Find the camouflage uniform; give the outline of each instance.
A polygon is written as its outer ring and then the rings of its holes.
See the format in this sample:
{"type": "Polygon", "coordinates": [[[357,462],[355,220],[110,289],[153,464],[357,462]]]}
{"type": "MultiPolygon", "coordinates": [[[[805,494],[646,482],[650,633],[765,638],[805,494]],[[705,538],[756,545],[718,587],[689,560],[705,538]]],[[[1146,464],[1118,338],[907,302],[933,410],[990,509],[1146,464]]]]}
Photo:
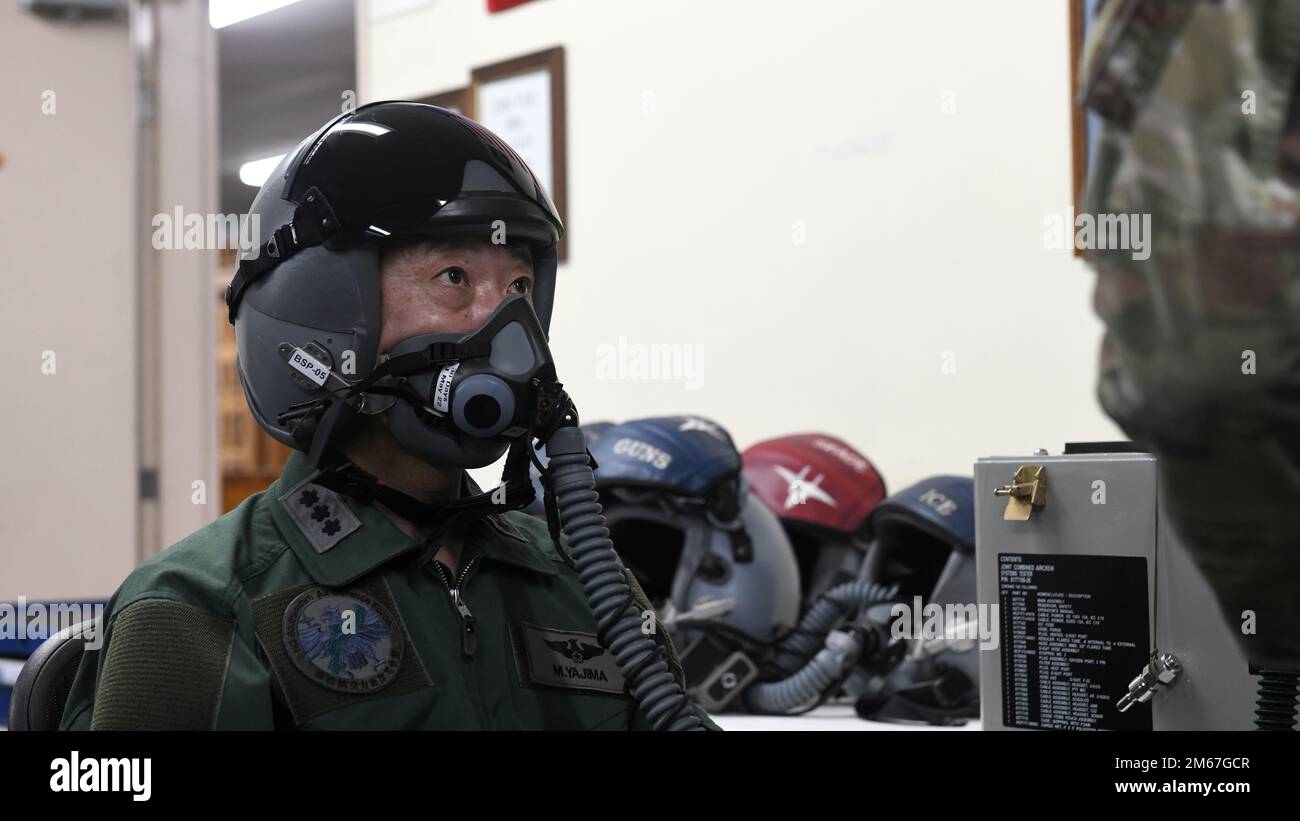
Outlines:
{"type": "Polygon", "coordinates": [[[1091,252],[1090,261],[1099,269],[1096,308],[1107,325],[1099,393],[1103,405],[1128,433],[1160,455],[1161,478],[1172,519],[1213,588],[1229,624],[1239,625],[1248,610],[1257,616],[1257,634],[1241,636],[1247,656],[1256,667],[1300,669],[1300,218],[1300,125],[1295,88],[1300,65],[1300,4],[1267,0],[1188,2],[1184,0],[1110,0],[1094,28],[1083,64],[1083,100],[1105,120],[1089,172],[1086,213],[1151,215],[1150,259],[1120,248],[1091,252]]]}

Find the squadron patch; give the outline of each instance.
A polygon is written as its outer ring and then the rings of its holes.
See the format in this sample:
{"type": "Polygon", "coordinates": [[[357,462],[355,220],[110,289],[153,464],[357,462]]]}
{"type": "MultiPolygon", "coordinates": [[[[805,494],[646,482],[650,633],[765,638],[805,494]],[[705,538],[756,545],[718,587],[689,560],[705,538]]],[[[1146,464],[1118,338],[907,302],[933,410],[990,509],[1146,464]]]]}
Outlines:
{"type": "Polygon", "coordinates": [[[622,694],[624,690],[624,680],[614,655],[601,646],[594,634],[544,628],[521,621],[518,632],[518,638],[527,662],[530,683],[622,694]]]}
{"type": "Polygon", "coordinates": [[[333,591],[317,587],[303,592],[291,601],[283,616],[283,639],[288,654],[297,668],[322,686],[345,693],[369,693],[381,689],[393,681],[400,666],[403,649],[402,633],[394,628],[398,623],[386,607],[359,590],[333,591]]]}
{"type": "Polygon", "coordinates": [[[280,503],[318,553],[323,553],[360,527],[360,520],[336,492],[305,480],[278,498],[280,503]]]}

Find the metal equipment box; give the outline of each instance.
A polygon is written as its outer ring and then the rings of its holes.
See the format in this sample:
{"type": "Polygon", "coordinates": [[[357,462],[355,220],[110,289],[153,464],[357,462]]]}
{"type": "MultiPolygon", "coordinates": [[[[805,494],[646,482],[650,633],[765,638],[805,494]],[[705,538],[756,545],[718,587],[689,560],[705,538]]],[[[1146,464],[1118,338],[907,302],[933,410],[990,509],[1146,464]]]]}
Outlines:
{"type": "Polygon", "coordinates": [[[1067,446],[1066,455],[983,458],[975,466],[976,561],[979,604],[996,606],[998,642],[980,653],[981,718],[984,729],[1162,730],[1167,729],[1252,730],[1255,683],[1244,656],[1219,611],[1209,587],[1161,514],[1155,457],[1135,452],[1088,452],[1095,446],[1067,446]],[[1173,655],[1179,674],[1147,701],[1121,711],[1117,705],[1156,653],[1173,655]]]}

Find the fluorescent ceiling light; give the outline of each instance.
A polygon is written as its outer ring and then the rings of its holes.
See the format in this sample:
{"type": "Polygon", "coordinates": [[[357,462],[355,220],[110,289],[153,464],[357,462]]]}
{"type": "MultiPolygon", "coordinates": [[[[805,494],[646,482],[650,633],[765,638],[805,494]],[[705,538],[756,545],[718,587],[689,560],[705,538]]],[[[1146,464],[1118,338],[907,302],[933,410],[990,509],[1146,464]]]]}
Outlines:
{"type": "Polygon", "coordinates": [[[260,188],[285,155],[283,154],[267,158],[244,163],[240,168],[239,175],[241,182],[247,185],[260,188]]]}
{"type": "Polygon", "coordinates": [[[219,29],[291,4],[299,0],[209,0],[209,23],[214,28],[219,29]]]}

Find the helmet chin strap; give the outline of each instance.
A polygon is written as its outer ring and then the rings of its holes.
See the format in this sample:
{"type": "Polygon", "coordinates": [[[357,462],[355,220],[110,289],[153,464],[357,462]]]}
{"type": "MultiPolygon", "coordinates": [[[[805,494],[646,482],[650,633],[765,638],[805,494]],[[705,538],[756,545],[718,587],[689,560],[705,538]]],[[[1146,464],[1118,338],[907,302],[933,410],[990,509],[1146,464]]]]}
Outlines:
{"type": "MultiPolygon", "coordinates": [[[[486,515],[521,509],[535,501],[536,491],[529,475],[532,443],[536,437],[543,445],[560,426],[577,425],[577,412],[562,385],[556,382],[537,385],[534,424],[527,434],[511,442],[503,472],[501,485],[490,491],[438,504],[427,503],[382,483],[378,479],[326,444],[330,438],[330,431],[344,414],[356,415],[348,402],[336,401],[326,410],[314,437],[311,458],[321,469],[314,482],[365,504],[379,503],[411,522],[426,527],[444,525],[454,519],[476,519],[486,515]]],[[[558,517],[548,483],[547,495],[548,525],[556,545],[560,545],[558,517]]]]}
{"type": "Polygon", "coordinates": [[[343,383],[343,387],[321,398],[300,403],[277,415],[277,422],[283,424],[296,419],[298,423],[291,431],[294,438],[305,451],[312,465],[323,466],[337,430],[346,429],[355,421],[358,411],[353,404],[354,398],[368,394],[379,396],[389,395],[408,402],[417,409],[424,409],[424,401],[407,385],[400,381],[389,385],[390,377],[403,377],[437,365],[490,354],[490,343],[481,342],[434,342],[420,350],[388,359],[376,366],[367,377],[352,383],[343,383]]]}
{"type": "Polygon", "coordinates": [[[491,491],[442,503],[427,503],[394,488],[380,483],[377,478],[349,460],[340,459],[330,466],[323,468],[312,481],[364,504],[379,503],[411,522],[424,527],[435,527],[447,524],[454,519],[476,519],[486,515],[520,509],[535,500],[535,490],[528,476],[530,439],[522,437],[511,444],[507,457],[501,486],[491,491]]]}

